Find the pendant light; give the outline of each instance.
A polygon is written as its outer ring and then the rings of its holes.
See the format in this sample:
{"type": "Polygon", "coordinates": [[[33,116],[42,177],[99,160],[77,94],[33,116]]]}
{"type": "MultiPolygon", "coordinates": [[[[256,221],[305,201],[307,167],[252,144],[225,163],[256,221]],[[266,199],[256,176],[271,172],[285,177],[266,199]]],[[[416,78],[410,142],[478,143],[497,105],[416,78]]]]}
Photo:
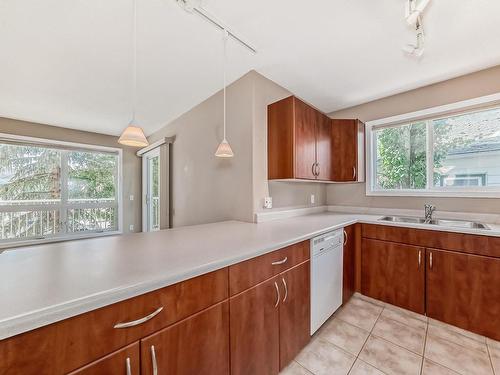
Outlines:
{"type": "Polygon", "coordinates": [[[147,140],[141,127],[137,126],[136,116],[137,94],[137,9],[136,0],[133,0],[133,96],[133,104],[132,119],[127,128],[123,132],[119,138],[118,143],[128,146],[137,147],[145,147],[149,145],[147,140]]]}
{"type": "Polygon", "coordinates": [[[224,45],[223,78],[223,139],[219,145],[215,153],[216,157],[226,158],[230,158],[234,156],[234,154],[226,138],[226,55],[227,45],[228,33],[226,29],[223,30],[224,34],[223,41],[224,45]]]}

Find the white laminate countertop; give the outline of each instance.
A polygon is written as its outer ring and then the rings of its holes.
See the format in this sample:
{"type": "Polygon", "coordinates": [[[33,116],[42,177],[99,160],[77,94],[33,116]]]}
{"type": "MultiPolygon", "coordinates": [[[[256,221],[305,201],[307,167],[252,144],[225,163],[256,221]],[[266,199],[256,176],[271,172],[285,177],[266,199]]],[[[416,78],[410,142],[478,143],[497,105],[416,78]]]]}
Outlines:
{"type": "MultiPolygon", "coordinates": [[[[9,337],[163,287],[245,260],[356,222],[384,224],[379,221],[380,215],[345,214],[325,212],[256,224],[233,221],[183,227],[155,232],[131,234],[32,246],[9,250],[0,254],[0,340],[9,337]]],[[[427,225],[395,224],[401,226],[500,236],[500,225],[493,226],[490,231],[478,230],[459,230],[451,228],[431,228],[427,225]]]]}

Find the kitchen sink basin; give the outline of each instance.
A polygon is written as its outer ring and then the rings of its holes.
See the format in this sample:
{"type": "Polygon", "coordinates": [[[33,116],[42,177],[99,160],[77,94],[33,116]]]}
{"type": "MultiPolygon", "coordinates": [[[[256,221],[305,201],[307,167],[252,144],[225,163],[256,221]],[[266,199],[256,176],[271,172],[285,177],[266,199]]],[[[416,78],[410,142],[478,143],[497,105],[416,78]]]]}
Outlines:
{"type": "Polygon", "coordinates": [[[427,222],[426,219],[417,217],[395,216],[385,216],[378,220],[383,221],[401,223],[412,223],[421,224],[436,225],[441,226],[462,228],[473,229],[484,229],[489,230],[490,228],[486,225],[482,223],[478,222],[461,220],[443,219],[433,219],[427,222]]]}

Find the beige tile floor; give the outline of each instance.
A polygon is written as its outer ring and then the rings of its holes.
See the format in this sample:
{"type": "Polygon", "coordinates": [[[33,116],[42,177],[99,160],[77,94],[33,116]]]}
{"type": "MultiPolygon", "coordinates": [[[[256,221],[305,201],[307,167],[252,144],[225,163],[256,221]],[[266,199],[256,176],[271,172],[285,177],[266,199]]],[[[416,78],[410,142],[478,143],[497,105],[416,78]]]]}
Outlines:
{"type": "Polygon", "coordinates": [[[332,316],[312,338],[310,343],[280,375],[455,375],[500,375],[500,343],[475,334],[400,308],[356,294],[349,302],[332,316]]]}

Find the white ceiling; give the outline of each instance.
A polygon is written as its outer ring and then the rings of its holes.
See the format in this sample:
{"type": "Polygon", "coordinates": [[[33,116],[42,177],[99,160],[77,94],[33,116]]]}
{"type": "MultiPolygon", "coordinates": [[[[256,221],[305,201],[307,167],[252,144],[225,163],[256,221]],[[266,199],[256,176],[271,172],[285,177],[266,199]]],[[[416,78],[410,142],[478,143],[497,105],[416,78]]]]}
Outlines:
{"type": "MultiPolygon", "coordinates": [[[[405,56],[401,50],[402,45],[414,41],[414,35],[403,19],[405,0],[319,0],[315,1],[277,0],[203,0],[204,7],[257,47],[258,54],[253,56],[235,42],[230,42],[228,54],[230,65],[228,80],[233,81],[253,68],[326,112],[354,105],[495,65],[500,64],[500,0],[434,0],[425,13],[426,53],[420,61],[405,56]]],[[[0,8],[0,116],[116,135],[129,123],[132,104],[132,0],[1,0],[0,8]]],[[[138,120],[148,135],[210,96],[222,87],[222,45],[221,32],[197,16],[185,12],[172,0],[138,0],[138,120]]]]}

